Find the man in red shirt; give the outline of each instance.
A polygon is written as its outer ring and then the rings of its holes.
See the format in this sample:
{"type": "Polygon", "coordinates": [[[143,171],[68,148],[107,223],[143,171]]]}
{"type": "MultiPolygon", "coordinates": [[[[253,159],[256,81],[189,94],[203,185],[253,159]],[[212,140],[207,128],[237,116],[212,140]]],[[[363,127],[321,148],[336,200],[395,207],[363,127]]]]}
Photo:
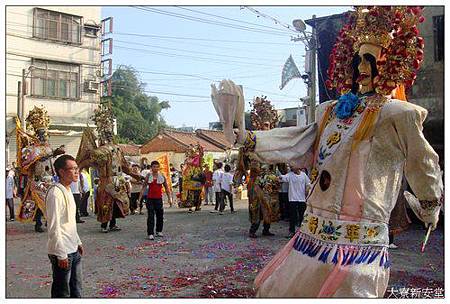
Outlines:
{"type": "Polygon", "coordinates": [[[147,224],[147,229],[148,239],[154,240],[154,236],[155,216],[156,214],[156,237],[163,237],[162,231],[163,227],[163,210],[162,189],[163,185],[170,205],[172,205],[171,194],[170,190],[167,184],[166,178],[160,172],[159,174],[160,165],[158,161],[151,161],[151,173],[148,174],[145,179],[145,186],[143,187],[139,196],[139,201],[141,200],[146,187],[148,187],[147,199],[146,200],[146,206],[148,211],[147,224]]]}
{"type": "Polygon", "coordinates": [[[212,171],[210,171],[209,167],[206,163],[204,166],[204,167],[205,183],[204,187],[205,191],[205,205],[208,205],[210,201],[212,205],[214,203],[213,200],[214,192],[212,186],[212,175],[213,175],[212,171]]]}

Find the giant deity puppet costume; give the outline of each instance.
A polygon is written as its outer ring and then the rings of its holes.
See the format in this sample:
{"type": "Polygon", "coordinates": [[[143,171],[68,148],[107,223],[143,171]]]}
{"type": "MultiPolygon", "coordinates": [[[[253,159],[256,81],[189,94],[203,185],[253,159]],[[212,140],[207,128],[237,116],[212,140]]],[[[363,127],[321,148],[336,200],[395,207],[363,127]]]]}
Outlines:
{"type": "Polygon", "coordinates": [[[26,119],[27,125],[31,131],[23,130],[18,119],[16,119],[17,155],[17,163],[20,169],[20,173],[27,176],[27,183],[19,208],[18,220],[22,222],[26,222],[36,221],[35,228],[35,232],[43,232],[41,217],[46,214],[45,201],[45,196],[48,189],[51,186],[54,173],[52,161],[52,158],[64,153],[64,145],[52,151],[48,141],[48,128],[50,123],[50,119],[47,112],[44,107],[34,107],[29,113],[26,119]]]}
{"type": "Polygon", "coordinates": [[[422,20],[420,7],[372,7],[355,7],[349,15],[349,21],[341,31],[331,54],[328,85],[336,88],[342,95],[338,100],[322,103],[317,110],[316,122],[305,127],[293,127],[251,132],[245,130],[238,124],[237,136],[233,136],[232,120],[240,120],[241,113],[235,110],[226,116],[230,104],[237,104],[237,98],[219,95],[212,99],[221,118],[229,119],[225,133],[238,143],[252,150],[261,161],[270,163],[285,162],[298,166],[310,168],[312,182],[304,221],[294,236],[259,273],[255,282],[258,297],[383,297],[388,285],[391,262],[388,251],[388,225],[391,212],[395,205],[404,174],[417,199],[408,199],[408,203],[419,218],[432,230],[436,228],[443,192],[443,186],[437,155],[423,135],[422,126],[427,114],[427,110],[406,101],[404,90],[413,84],[417,70],[423,58],[423,38],[418,36],[417,24],[422,20]]]}
{"type": "Polygon", "coordinates": [[[182,190],[179,205],[180,208],[189,207],[189,212],[200,211],[201,209],[201,194],[205,181],[205,177],[202,169],[204,162],[204,151],[202,146],[198,143],[194,145],[189,145],[185,153],[185,159],[182,174],[182,190]]]}
{"type": "Polygon", "coordinates": [[[114,121],[111,105],[106,103],[101,105],[94,111],[93,120],[97,127],[99,145],[97,148],[96,138],[92,130],[88,126],[84,131],[77,156],[77,162],[80,169],[91,167],[97,168],[99,175],[99,183],[95,202],[97,213],[97,219],[101,224],[102,232],[114,231],[121,230],[116,224],[116,218],[124,218],[129,212],[129,199],[126,189],[125,173],[137,179],[142,177],[133,173],[129,164],[125,159],[118,145],[113,142],[113,129],[114,121]],[[109,231],[107,227],[109,221],[109,231]]]}
{"type": "MultiPolygon", "coordinates": [[[[247,185],[249,209],[249,218],[251,225],[249,231],[249,237],[253,238],[257,237],[256,233],[262,220],[263,223],[263,236],[273,236],[269,229],[272,222],[278,221],[280,213],[279,212],[278,189],[280,185],[278,179],[274,173],[273,165],[265,164],[260,162],[253,157],[253,153],[244,148],[240,148],[239,152],[238,163],[234,178],[234,184],[240,184],[245,176],[245,180],[248,180],[247,185]]],[[[256,97],[251,104],[252,108],[250,114],[253,129],[258,130],[269,130],[273,128],[278,121],[278,117],[277,112],[266,97],[256,97]]]]}

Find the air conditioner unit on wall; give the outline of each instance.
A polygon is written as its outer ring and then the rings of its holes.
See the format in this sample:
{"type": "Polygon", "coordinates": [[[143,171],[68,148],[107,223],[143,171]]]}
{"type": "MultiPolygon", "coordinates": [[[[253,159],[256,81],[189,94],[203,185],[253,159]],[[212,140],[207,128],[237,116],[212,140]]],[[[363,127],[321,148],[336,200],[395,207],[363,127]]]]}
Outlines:
{"type": "Polygon", "coordinates": [[[84,91],[87,92],[91,92],[95,93],[98,92],[99,88],[99,83],[91,80],[86,80],[84,84],[84,91]]]}

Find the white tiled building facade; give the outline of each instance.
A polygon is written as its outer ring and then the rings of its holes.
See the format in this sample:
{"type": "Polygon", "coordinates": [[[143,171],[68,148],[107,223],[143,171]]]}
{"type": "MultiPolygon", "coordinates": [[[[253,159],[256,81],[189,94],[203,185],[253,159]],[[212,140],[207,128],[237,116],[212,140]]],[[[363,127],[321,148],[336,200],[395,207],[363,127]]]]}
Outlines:
{"type": "Polygon", "coordinates": [[[6,160],[8,165],[16,159],[15,118],[21,112],[21,105],[23,105],[23,119],[33,107],[43,105],[48,111],[50,118],[50,144],[55,148],[63,143],[66,147],[66,152],[75,156],[81,139],[81,134],[89,119],[100,100],[100,88],[99,84],[101,73],[101,7],[87,6],[6,6],[6,160]],[[18,89],[18,82],[22,80],[23,69],[25,77],[26,89],[21,103],[18,89]]]}

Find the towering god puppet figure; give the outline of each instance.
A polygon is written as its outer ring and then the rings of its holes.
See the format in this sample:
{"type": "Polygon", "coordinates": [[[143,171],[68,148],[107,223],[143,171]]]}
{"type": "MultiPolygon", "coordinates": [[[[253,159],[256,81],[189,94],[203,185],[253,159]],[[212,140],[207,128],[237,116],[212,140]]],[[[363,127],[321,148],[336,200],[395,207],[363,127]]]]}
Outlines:
{"type": "Polygon", "coordinates": [[[99,173],[99,183],[95,202],[97,213],[97,219],[101,224],[102,232],[117,231],[121,229],[116,225],[116,218],[124,218],[129,212],[129,199],[126,189],[126,183],[124,173],[138,179],[142,179],[139,175],[133,173],[130,165],[125,159],[118,145],[113,142],[113,132],[114,118],[110,104],[101,104],[95,111],[93,118],[97,128],[99,143],[99,147],[97,147],[95,136],[90,128],[86,128],[84,132],[77,156],[77,162],[80,169],[91,167],[96,167],[99,173]],[[109,221],[109,231],[107,227],[109,221]]]}
{"type": "MultiPolygon", "coordinates": [[[[278,128],[268,131],[249,132],[240,128],[233,140],[250,150],[262,161],[269,163],[286,162],[298,167],[306,167],[311,174],[312,186],[307,202],[307,210],[301,227],[289,242],[258,275],[254,283],[259,297],[383,297],[388,285],[390,261],[388,250],[388,221],[397,199],[404,174],[418,200],[408,200],[412,208],[423,222],[432,229],[436,228],[443,190],[438,156],[423,136],[422,126],[428,111],[405,100],[405,90],[412,85],[423,56],[424,39],[418,36],[417,24],[423,20],[420,7],[357,7],[350,13],[348,22],[341,31],[331,54],[328,85],[337,89],[342,95],[338,100],[322,103],[317,110],[316,122],[305,127],[278,128]]],[[[237,97],[232,99],[233,91],[213,93],[213,101],[220,112],[231,103],[238,103],[237,97]]],[[[242,114],[235,110],[235,117],[242,114]]]]}
{"type": "Polygon", "coordinates": [[[52,151],[48,141],[48,128],[50,124],[50,119],[45,107],[35,107],[29,113],[26,120],[30,133],[23,130],[18,119],[16,119],[17,157],[17,162],[22,174],[27,176],[27,184],[19,208],[18,220],[22,222],[27,222],[36,221],[35,228],[35,232],[43,232],[42,223],[42,217],[46,214],[45,203],[45,199],[46,193],[52,182],[52,178],[55,173],[53,169],[52,158],[65,153],[63,145],[52,151]]]}

